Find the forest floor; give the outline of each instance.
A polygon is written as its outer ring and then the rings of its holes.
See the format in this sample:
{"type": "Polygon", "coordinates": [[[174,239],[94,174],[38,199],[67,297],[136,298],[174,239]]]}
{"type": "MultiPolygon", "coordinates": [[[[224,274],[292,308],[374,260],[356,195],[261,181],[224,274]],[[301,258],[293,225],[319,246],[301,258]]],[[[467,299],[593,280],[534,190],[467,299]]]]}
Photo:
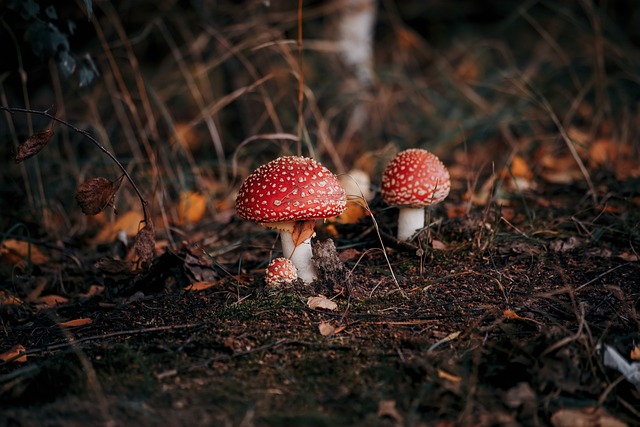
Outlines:
{"type": "Polygon", "coordinates": [[[338,2],[311,1],[287,2],[218,0],[214,2],[97,2],[89,20],[82,3],[57,10],[46,2],[7,2],[23,9],[2,12],[0,31],[13,30],[0,66],[0,160],[0,372],[0,427],[59,426],[402,426],[411,427],[496,426],[612,427],[640,425],[640,129],[640,40],[637,2],[380,1],[375,27],[375,56],[359,64],[377,77],[359,83],[338,51],[338,2]],[[428,211],[429,226],[411,243],[394,240],[397,209],[386,206],[378,196],[369,203],[370,214],[316,224],[318,281],[266,290],[264,268],[281,251],[275,232],[237,217],[233,197],[243,179],[263,162],[293,151],[312,155],[335,173],[366,165],[376,191],[389,148],[425,147],[441,157],[453,177],[450,197],[428,211]],[[140,228],[141,214],[132,187],[103,155],[108,147],[146,196],[155,226],[154,262],[141,268],[132,261],[132,240],[140,228]],[[77,206],[76,188],[97,177],[122,184],[113,209],[85,218],[77,206]],[[32,41],[51,40],[58,64],[39,58],[26,43],[31,23],[41,24],[32,41]],[[26,139],[40,143],[41,155],[17,165],[14,152],[26,139]],[[16,107],[44,109],[77,129],[16,112],[16,107]],[[77,61],[70,62],[57,28],[67,31],[77,61]],[[201,210],[191,215],[182,202],[193,196],[201,210]],[[85,139],[94,136],[100,151],[85,139]]]}
{"type": "Polygon", "coordinates": [[[429,233],[438,251],[428,246],[424,231],[417,246],[395,242],[391,235],[396,212],[375,201],[370,205],[380,229],[367,216],[354,224],[329,223],[318,228],[320,242],[333,235],[337,251],[330,245],[320,255],[320,278],[313,284],[266,291],[263,270],[275,243],[273,233],[226,212],[190,230],[178,250],[163,250],[150,268],[133,276],[108,263],[118,248],[106,245],[91,253],[81,248],[56,251],[52,245],[32,244],[48,261],[32,267],[32,279],[9,300],[10,289],[4,292],[0,349],[22,344],[27,356],[22,364],[14,360],[0,365],[0,426],[144,425],[331,426],[350,425],[387,426],[512,425],[638,425],[640,393],[619,371],[603,365],[603,348],[614,348],[625,360],[638,359],[639,332],[640,264],[633,248],[640,246],[637,199],[614,196],[598,208],[581,184],[551,185],[510,201],[508,208],[485,207],[452,216],[452,207],[465,205],[456,194],[432,212],[429,233]],[[52,278],[61,299],[52,302],[38,295],[37,284],[52,278]],[[337,303],[336,310],[313,308],[307,298],[323,295],[337,303]],[[240,257],[243,261],[236,272],[225,269],[240,257]],[[206,238],[213,236],[216,243],[206,248],[206,238]],[[198,282],[203,289],[187,287],[198,282]]]}

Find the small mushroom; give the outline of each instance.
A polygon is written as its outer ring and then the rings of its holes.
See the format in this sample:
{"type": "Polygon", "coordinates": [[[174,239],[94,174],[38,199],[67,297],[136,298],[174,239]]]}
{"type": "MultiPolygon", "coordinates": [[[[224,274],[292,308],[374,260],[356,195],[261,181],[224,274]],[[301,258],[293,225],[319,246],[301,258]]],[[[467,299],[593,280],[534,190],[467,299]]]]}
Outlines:
{"type": "Polygon", "coordinates": [[[283,156],[261,166],[246,178],[239,191],[236,200],[236,209],[240,217],[280,231],[283,256],[290,259],[297,268],[299,277],[308,283],[316,279],[315,269],[312,263],[311,237],[315,236],[314,227],[316,220],[330,218],[338,215],[346,208],[346,196],[344,190],[333,173],[313,159],[296,156],[283,156]]]}
{"type": "Polygon", "coordinates": [[[434,154],[422,149],[408,149],[397,154],[387,166],[383,173],[382,180],[381,193],[384,201],[388,204],[399,208],[398,229],[397,236],[398,240],[407,241],[419,230],[425,226],[425,207],[439,203],[447,197],[451,186],[449,172],[442,162],[434,154]]]}
{"type": "Polygon", "coordinates": [[[289,258],[279,257],[272,260],[267,267],[265,274],[265,278],[267,286],[272,288],[291,283],[298,279],[297,269],[289,258]]]}

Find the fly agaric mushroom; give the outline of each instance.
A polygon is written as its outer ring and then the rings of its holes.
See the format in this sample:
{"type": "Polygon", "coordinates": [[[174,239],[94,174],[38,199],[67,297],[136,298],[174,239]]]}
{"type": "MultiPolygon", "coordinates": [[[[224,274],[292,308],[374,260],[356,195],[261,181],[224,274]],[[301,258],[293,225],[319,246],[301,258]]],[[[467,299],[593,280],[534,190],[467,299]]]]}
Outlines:
{"type": "Polygon", "coordinates": [[[381,192],[383,199],[387,204],[399,207],[398,230],[397,239],[404,241],[410,240],[414,233],[424,227],[425,223],[424,207],[438,203],[445,199],[449,193],[451,186],[449,172],[437,156],[423,149],[408,149],[397,154],[387,166],[383,173],[381,192]]]}
{"type": "Polygon", "coordinates": [[[282,257],[279,257],[272,260],[267,267],[265,274],[266,283],[268,287],[276,287],[285,284],[289,284],[298,279],[297,270],[290,259],[282,257]]]}
{"type": "Polygon", "coordinates": [[[236,208],[240,217],[257,222],[266,227],[278,229],[281,237],[283,256],[290,259],[298,270],[298,276],[306,282],[312,282],[316,277],[315,269],[311,261],[312,256],[311,239],[315,234],[313,230],[316,220],[338,216],[346,208],[346,194],[334,174],[313,159],[296,156],[282,156],[260,167],[247,177],[240,189],[236,201],[236,208]]]}

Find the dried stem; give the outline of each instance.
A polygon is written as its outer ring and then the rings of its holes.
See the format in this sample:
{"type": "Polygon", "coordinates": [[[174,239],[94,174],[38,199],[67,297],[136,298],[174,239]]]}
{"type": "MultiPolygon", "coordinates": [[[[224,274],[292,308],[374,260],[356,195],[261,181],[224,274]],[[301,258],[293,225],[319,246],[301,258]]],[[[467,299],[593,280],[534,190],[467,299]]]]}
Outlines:
{"type": "Polygon", "coordinates": [[[142,205],[144,218],[144,222],[148,224],[148,204],[141,192],[126,169],[115,156],[90,134],[88,132],[78,128],[70,123],[53,115],[46,111],[43,111],[28,109],[13,107],[7,107],[0,105],[0,109],[12,113],[19,112],[21,113],[34,114],[46,117],[63,125],[86,137],[92,142],[112,160],[121,170],[134,189],[142,205]]]}

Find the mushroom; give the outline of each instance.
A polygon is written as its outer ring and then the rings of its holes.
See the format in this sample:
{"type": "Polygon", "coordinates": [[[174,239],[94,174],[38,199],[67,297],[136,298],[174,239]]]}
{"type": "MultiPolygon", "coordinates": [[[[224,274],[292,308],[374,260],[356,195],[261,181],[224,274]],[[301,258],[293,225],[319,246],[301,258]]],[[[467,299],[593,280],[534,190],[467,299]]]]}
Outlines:
{"type": "Polygon", "coordinates": [[[311,238],[315,236],[314,227],[316,220],[338,216],[346,208],[346,196],[342,187],[333,173],[313,159],[296,156],[283,156],[261,166],[246,178],[239,191],[236,200],[236,208],[240,217],[257,222],[266,227],[278,229],[281,237],[283,256],[290,259],[297,268],[299,277],[308,283],[316,279],[316,272],[312,262],[311,238]]]}
{"type": "Polygon", "coordinates": [[[425,207],[438,203],[445,199],[449,193],[451,187],[449,172],[437,156],[423,149],[408,149],[397,154],[387,166],[383,173],[381,191],[383,199],[387,204],[399,207],[398,230],[397,238],[402,241],[408,241],[416,232],[425,226],[425,207]]]}
{"type": "Polygon", "coordinates": [[[298,277],[296,268],[290,259],[282,257],[279,257],[272,260],[267,267],[265,274],[266,283],[268,287],[277,287],[285,284],[289,284],[298,279],[298,277]]]}

